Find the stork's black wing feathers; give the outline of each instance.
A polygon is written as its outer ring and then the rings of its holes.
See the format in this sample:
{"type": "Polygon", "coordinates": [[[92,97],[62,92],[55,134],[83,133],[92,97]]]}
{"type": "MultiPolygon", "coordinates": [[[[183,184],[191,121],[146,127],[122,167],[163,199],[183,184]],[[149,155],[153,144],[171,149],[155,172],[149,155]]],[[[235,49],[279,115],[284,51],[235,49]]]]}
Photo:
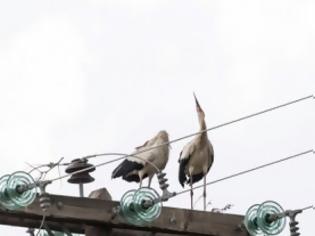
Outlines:
{"type": "MultiPolygon", "coordinates": [[[[204,177],[204,173],[203,172],[193,175],[192,176],[192,183],[198,182],[200,180],[204,177]]],[[[190,183],[191,179],[190,181],[190,177],[187,181],[187,183],[190,183]]]]}
{"type": "MultiPolygon", "coordinates": [[[[123,176],[123,179],[127,181],[128,182],[138,182],[136,183],[140,182],[140,179],[138,174],[133,174],[135,175],[127,175],[123,176]]],[[[143,177],[143,179],[147,177],[147,175],[146,173],[143,177]]]]}
{"type": "Polygon", "coordinates": [[[182,159],[179,160],[179,174],[178,178],[179,176],[179,181],[182,187],[184,187],[184,183],[186,182],[187,178],[186,179],[185,169],[188,162],[190,158],[189,156],[188,158],[182,159]]]}
{"type": "MultiPolygon", "coordinates": [[[[192,176],[192,183],[194,183],[200,181],[206,174],[205,175],[202,171],[201,173],[196,174],[192,176]]],[[[208,168],[207,169],[207,173],[208,173],[213,163],[214,157],[213,153],[209,152],[210,157],[208,158],[212,161],[209,164],[208,168]]],[[[190,177],[187,181],[187,183],[190,183],[190,177]]]]}
{"type": "MultiPolygon", "coordinates": [[[[138,163],[134,161],[132,161],[125,159],[112,173],[112,178],[115,178],[123,176],[124,178],[125,179],[127,175],[131,172],[135,170],[139,170],[143,168],[144,167],[143,164],[138,163]]],[[[137,181],[135,180],[129,180],[132,181],[137,181]]]]}

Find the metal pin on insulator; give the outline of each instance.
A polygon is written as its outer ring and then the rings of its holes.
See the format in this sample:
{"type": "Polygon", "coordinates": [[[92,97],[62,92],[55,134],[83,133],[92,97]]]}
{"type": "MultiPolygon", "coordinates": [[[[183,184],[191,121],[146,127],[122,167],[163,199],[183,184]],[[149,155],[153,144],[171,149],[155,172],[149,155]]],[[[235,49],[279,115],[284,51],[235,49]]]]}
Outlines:
{"type": "Polygon", "coordinates": [[[48,193],[44,192],[40,194],[39,197],[39,201],[41,209],[45,212],[47,212],[51,205],[51,200],[48,193]]]}

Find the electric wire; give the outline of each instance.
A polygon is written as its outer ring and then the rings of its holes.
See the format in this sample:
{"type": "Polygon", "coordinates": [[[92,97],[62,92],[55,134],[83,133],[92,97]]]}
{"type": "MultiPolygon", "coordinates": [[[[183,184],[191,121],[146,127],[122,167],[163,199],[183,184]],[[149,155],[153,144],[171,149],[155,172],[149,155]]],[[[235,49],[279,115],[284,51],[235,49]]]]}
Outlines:
{"type": "MultiPolygon", "coordinates": [[[[255,171],[273,165],[284,162],[289,160],[294,159],[298,157],[303,156],[310,153],[315,154],[314,150],[312,149],[300,153],[283,158],[269,163],[263,164],[253,168],[239,172],[230,175],[213,181],[206,183],[206,186],[212,185],[229,179],[255,171]]],[[[191,191],[191,189],[187,189],[179,192],[175,192],[173,196],[172,197],[180,195],[191,191]]],[[[199,185],[192,188],[193,190],[204,187],[204,185],[199,185]]]]}
{"type": "Polygon", "coordinates": [[[311,210],[309,209],[315,210],[315,209],[314,205],[310,205],[310,206],[305,207],[300,210],[302,211],[311,210]]]}
{"type": "MultiPolygon", "coordinates": [[[[90,167],[85,168],[81,170],[76,171],[68,174],[51,179],[48,181],[52,182],[77,174],[88,171],[89,170],[103,166],[126,158],[127,157],[134,157],[146,162],[151,165],[159,172],[161,172],[161,170],[152,162],[139,157],[134,154],[110,153],[105,153],[101,155],[104,156],[113,155],[117,155],[121,156],[122,154],[122,157],[114,159],[109,161],[94,165],[90,167]]],[[[138,152],[137,154],[139,154],[138,152]]]]}
{"type": "Polygon", "coordinates": [[[140,160],[145,162],[149,164],[153,167],[159,172],[161,172],[161,169],[156,166],[153,162],[145,159],[141,157],[137,156],[133,154],[120,153],[114,152],[116,153],[107,153],[91,155],[85,157],[82,159],[89,159],[101,156],[124,156],[133,157],[140,160]]]}
{"type": "MultiPolygon", "coordinates": [[[[304,97],[285,103],[251,114],[234,120],[217,125],[207,129],[184,136],[181,137],[161,144],[146,148],[142,150],[137,151],[132,154],[125,155],[121,157],[93,166],[85,168],[86,169],[79,170],[72,173],[61,176],[57,178],[51,179],[52,182],[61,179],[68,177],[72,175],[81,173],[87,171],[91,169],[100,167],[124,159],[133,155],[137,155],[154,149],[157,148],[177,142],[200,134],[226,126],[245,120],[262,114],[266,113],[300,102],[304,101],[311,98],[315,100],[315,95],[311,95],[304,97]]],[[[107,153],[102,153],[104,154],[97,154],[86,156],[87,158],[107,155],[107,153]]]]}
{"type": "MultiPolygon", "coordinates": [[[[288,216],[288,212],[290,212],[290,210],[284,210],[284,211],[280,213],[277,213],[273,214],[277,217],[273,220],[279,220],[277,219],[283,218],[287,216],[288,216]]],[[[315,207],[312,205],[308,206],[307,206],[297,210],[298,211],[302,212],[301,213],[305,211],[310,210],[310,209],[315,210],[315,207]]]]}
{"type": "Polygon", "coordinates": [[[37,181],[40,181],[45,179],[48,173],[54,169],[56,167],[57,167],[59,171],[59,166],[64,165],[66,164],[60,162],[62,162],[64,158],[64,157],[61,157],[58,162],[54,163],[55,162],[51,162],[47,164],[43,164],[36,166],[35,166],[31,164],[26,162],[26,164],[32,168],[28,173],[29,174],[36,170],[37,171],[40,173],[40,176],[39,176],[37,181]],[[43,171],[42,168],[48,168],[47,170],[43,171]]]}
{"type": "Polygon", "coordinates": [[[42,229],[45,223],[46,218],[46,214],[44,214],[42,218],[42,220],[40,226],[36,235],[37,236],[39,236],[42,229]]]}

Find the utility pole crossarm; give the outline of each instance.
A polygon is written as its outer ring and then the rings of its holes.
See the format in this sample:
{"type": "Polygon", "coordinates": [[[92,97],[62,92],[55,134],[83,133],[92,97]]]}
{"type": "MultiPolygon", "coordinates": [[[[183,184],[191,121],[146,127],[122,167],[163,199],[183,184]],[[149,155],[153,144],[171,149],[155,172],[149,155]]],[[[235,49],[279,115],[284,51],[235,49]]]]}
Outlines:
{"type": "MultiPolygon", "coordinates": [[[[68,228],[71,232],[83,233],[85,224],[86,225],[118,229],[144,231],[167,234],[186,235],[230,236],[248,236],[247,230],[243,230],[238,226],[242,223],[244,216],[236,215],[188,210],[175,208],[163,207],[160,217],[149,225],[141,226],[137,226],[126,223],[122,217],[117,212],[118,202],[106,200],[73,197],[57,195],[50,195],[52,205],[49,210],[46,219],[47,225],[52,229],[60,229],[64,227],[68,228]]],[[[38,198],[29,207],[15,211],[0,210],[0,224],[3,224],[26,227],[25,226],[39,227],[43,212],[39,205],[38,198]]]]}

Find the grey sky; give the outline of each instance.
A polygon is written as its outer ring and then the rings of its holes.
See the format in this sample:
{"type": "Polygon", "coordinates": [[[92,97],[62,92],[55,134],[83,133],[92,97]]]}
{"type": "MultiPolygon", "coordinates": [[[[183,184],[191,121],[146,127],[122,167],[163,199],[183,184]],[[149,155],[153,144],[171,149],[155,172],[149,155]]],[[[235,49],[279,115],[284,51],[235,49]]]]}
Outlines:
{"type": "MultiPolygon", "coordinates": [[[[212,1],[191,0],[101,1],[1,1],[0,6],[0,132],[1,175],[26,168],[25,162],[36,164],[54,161],[63,156],[66,160],[90,154],[109,152],[131,152],[135,146],[139,145],[162,129],[168,130],[171,139],[195,132],[198,128],[192,92],[195,91],[206,114],[207,123],[209,127],[291,100],[315,93],[315,2],[311,0],[295,1],[291,0],[239,1],[228,0],[212,1]]],[[[208,133],[215,149],[215,161],[207,180],[213,180],[235,172],[306,150],[315,148],[314,99],[208,133]]],[[[208,187],[209,198],[215,207],[222,207],[229,202],[235,206],[228,212],[242,214],[252,205],[269,199],[277,201],[286,208],[300,208],[315,203],[314,169],[315,163],[313,155],[302,158],[208,187]]],[[[93,174],[97,181],[85,187],[87,192],[104,186],[109,189],[114,199],[118,200],[124,191],[138,186],[110,179],[111,172],[117,163],[99,169],[93,174]]],[[[181,190],[177,180],[178,154],[187,140],[172,145],[170,159],[166,169],[172,190],[181,190]]],[[[314,212],[308,211],[299,217],[302,235],[313,235],[314,212]]],[[[77,187],[64,182],[52,184],[48,189],[52,193],[74,195],[78,193],[77,187]]],[[[164,205],[189,208],[189,193],[169,201],[164,205]]],[[[22,235],[25,230],[0,226],[1,235],[15,236],[22,235]]],[[[100,164],[108,156],[93,161],[100,164]]],[[[288,235],[287,229],[282,235],[288,235]]],[[[55,172],[50,177],[59,175],[55,172]]]]}

